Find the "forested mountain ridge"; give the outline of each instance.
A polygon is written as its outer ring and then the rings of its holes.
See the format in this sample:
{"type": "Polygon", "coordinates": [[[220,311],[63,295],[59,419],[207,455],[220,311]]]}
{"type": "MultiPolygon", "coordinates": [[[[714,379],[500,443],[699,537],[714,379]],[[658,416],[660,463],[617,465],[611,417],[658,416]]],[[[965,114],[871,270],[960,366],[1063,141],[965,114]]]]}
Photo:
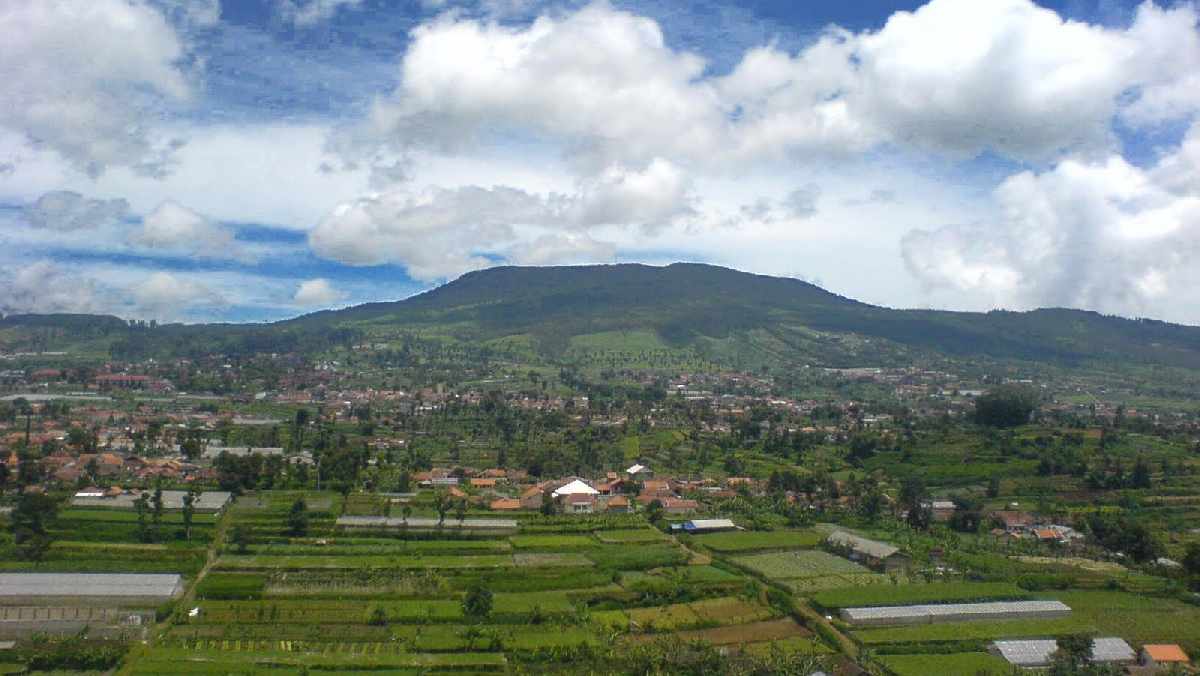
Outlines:
{"type": "Polygon", "coordinates": [[[681,263],[660,267],[635,264],[556,267],[498,267],[468,273],[454,281],[408,299],[318,312],[270,324],[131,326],[114,318],[73,315],[21,315],[0,319],[0,344],[20,348],[21,336],[43,335],[41,348],[69,347],[72,340],[105,336],[141,351],[188,351],[188,347],[231,350],[308,351],[373,336],[407,333],[443,336],[477,346],[516,335],[528,340],[538,353],[552,359],[565,353],[580,337],[629,332],[652,335],[671,348],[700,347],[753,335],[770,341],[779,354],[797,353],[816,363],[845,361],[839,345],[848,339],[891,345],[893,355],[909,350],[952,356],[1043,361],[1072,365],[1101,361],[1200,368],[1200,328],[1149,320],[1134,320],[1069,309],[1042,309],[1025,312],[995,311],[984,313],[893,309],[860,303],[799,280],[751,274],[709,265],[681,263]]]}

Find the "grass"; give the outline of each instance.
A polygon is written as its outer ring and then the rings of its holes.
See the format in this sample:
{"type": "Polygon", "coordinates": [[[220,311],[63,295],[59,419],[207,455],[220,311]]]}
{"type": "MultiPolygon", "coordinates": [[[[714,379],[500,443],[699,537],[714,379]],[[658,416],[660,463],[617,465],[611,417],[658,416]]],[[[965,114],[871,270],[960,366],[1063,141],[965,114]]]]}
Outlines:
{"type": "Polygon", "coordinates": [[[927,676],[932,673],[947,676],[1003,676],[1012,673],[1012,668],[1003,658],[983,652],[969,652],[967,653],[899,655],[883,655],[878,658],[895,676],[927,676]]]}
{"type": "Polygon", "coordinates": [[[893,585],[859,586],[822,591],[813,595],[811,600],[827,609],[837,609],[849,607],[903,605],[944,602],[970,602],[994,600],[1013,600],[1029,598],[1029,593],[1010,583],[977,583],[956,582],[944,583],[893,585]]]}
{"type": "Polygon", "coordinates": [[[386,568],[422,569],[449,569],[509,567],[514,565],[512,555],[455,556],[451,555],[411,556],[387,556],[377,555],[347,556],[280,556],[224,555],[218,562],[216,568],[223,570],[296,570],[319,569],[386,568]]]}
{"type": "Polygon", "coordinates": [[[954,622],[864,629],[854,632],[854,637],[866,645],[901,643],[984,641],[1006,638],[1040,638],[1076,633],[1097,634],[1097,628],[1086,619],[1077,617],[1047,619],[954,622]]]}
{"type": "Polygon", "coordinates": [[[776,549],[789,549],[815,547],[822,541],[823,535],[814,531],[803,530],[797,531],[734,532],[709,534],[695,537],[696,542],[718,553],[736,553],[776,549]]]}
{"type": "Polygon", "coordinates": [[[829,575],[869,573],[867,569],[855,563],[822,551],[807,551],[803,551],[768,553],[735,557],[733,561],[765,576],[770,579],[784,579],[818,577],[829,575]]]}
{"type": "Polygon", "coordinates": [[[665,537],[660,531],[646,528],[624,529],[603,531],[597,532],[596,537],[602,542],[610,544],[650,543],[663,541],[665,537]]]}
{"type": "Polygon", "coordinates": [[[583,535],[514,535],[508,539],[516,549],[568,550],[583,549],[595,546],[596,542],[591,537],[583,535]]]}

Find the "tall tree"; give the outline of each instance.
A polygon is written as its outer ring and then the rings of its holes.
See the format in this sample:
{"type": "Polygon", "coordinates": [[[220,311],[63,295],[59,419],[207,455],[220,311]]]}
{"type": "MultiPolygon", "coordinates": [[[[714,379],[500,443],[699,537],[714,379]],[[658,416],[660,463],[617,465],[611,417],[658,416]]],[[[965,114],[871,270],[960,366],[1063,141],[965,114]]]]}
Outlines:
{"type": "Polygon", "coordinates": [[[57,516],[58,504],[51,496],[40,493],[23,493],[19,499],[10,516],[11,530],[18,558],[32,561],[41,561],[54,540],[48,529],[57,516]]]}

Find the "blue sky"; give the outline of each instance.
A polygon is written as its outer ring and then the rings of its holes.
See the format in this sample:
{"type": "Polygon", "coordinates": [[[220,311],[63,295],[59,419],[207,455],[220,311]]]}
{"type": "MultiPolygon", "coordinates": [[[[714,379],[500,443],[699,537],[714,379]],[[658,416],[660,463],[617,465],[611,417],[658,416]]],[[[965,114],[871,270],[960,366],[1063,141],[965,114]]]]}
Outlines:
{"type": "Polygon", "coordinates": [[[1192,2],[933,0],[929,2],[580,2],[411,0],[88,0],[42,3],[0,0],[0,70],[0,161],[0,312],[104,312],[169,321],[262,321],[363,302],[402,298],[482,266],[695,260],[813,281],[841,294],[888,306],[982,310],[1066,306],[1200,324],[1200,125],[1200,31],[1192,2]]]}

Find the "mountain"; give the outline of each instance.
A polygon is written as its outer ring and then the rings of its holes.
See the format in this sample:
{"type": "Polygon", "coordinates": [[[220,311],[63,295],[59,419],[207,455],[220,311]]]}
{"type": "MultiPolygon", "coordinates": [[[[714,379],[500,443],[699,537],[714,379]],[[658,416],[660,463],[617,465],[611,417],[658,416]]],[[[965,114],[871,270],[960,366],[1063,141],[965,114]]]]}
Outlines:
{"type": "Polygon", "coordinates": [[[558,267],[497,267],[466,274],[450,283],[408,299],[319,312],[267,325],[178,325],[113,329],[112,317],[86,323],[77,316],[19,316],[0,319],[0,342],[26,332],[53,332],[52,344],[61,345],[80,333],[94,340],[99,332],[161,353],[168,343],[210,349],[320,350],[332,343],[411,336],[434,337],[498,349],[524,349],[541,358],[561,361],[582,350],[633,351],[693,351],[715,361],[804,363],[853,365],[901,362],[916,355],[1045,361],[1074,366],[1101,361],[1200,368],[1200,328],[1149,320],[1134,320],[1069,309],[981,313],[891,309],[860,303],[799,280],[751,274],[709,265],[680,263],[659,267],[636,264],[558,267]]]}

